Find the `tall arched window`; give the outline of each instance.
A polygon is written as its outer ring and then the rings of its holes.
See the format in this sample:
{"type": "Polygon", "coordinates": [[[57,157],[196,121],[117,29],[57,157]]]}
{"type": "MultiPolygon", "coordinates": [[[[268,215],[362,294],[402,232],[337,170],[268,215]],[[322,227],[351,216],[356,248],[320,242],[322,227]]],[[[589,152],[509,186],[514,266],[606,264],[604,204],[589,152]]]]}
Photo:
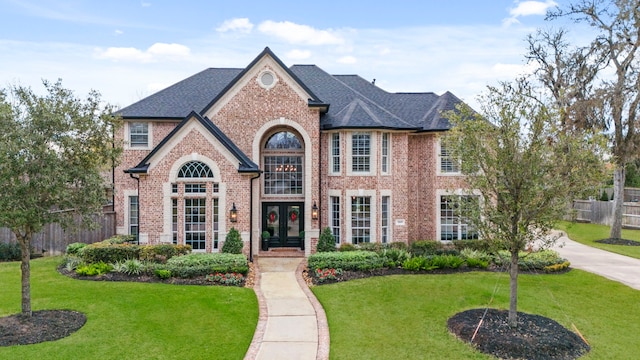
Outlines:
{"type": "Polygon", "coordinates": [[[304,151],[301,143],[297,136],[293,133],[288,131],[282,131],[271,135],[265,144],[264,151],[264,191],[265,195],[303,195],[303,160],[304,151]]]}

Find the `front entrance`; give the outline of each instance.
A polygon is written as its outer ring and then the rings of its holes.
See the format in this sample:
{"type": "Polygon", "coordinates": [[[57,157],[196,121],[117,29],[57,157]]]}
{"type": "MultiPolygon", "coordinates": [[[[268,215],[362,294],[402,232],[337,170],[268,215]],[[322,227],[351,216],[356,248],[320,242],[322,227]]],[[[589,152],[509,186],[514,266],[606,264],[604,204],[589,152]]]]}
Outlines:
{"type": "Polygon", "coordinates": [[[269,232],[268,247],[296,247],[304,250],[304,238],[303,234],[304,226],[304,203],[298,202],[280,202],[276,203],[263,203],[262,210],[262,230],[269,232]]]}

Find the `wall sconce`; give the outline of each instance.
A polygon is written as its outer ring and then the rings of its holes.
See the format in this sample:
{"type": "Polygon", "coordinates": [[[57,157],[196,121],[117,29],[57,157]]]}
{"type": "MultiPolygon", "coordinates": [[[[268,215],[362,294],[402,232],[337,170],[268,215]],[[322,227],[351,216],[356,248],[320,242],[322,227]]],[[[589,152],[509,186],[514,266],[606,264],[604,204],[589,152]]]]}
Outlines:
{"type": "Polygon", "coordinates": [[[314,202],[314,203],[311,210],[311,214],[312,220],[318,220],[318,208],[316,204],[316,202],[314,202]]]}
{"type": "Polygon", "coordinates": [[[237,210],[234,202],[231,209],[229,214],[230,218],[230,221],[234,223],[237,222],[237,210]]]}

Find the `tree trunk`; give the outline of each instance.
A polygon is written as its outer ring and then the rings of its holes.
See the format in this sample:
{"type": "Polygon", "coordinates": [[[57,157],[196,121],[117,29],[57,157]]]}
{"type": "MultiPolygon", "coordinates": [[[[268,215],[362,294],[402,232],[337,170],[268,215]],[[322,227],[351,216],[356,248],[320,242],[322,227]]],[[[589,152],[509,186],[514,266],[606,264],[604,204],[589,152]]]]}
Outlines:
{"type": "Polygon", "coordinates": [[[613,217],[610,232],[610,238],[615,239],[621,239],[622,222],[624,199],[625,170],[625,165],[616,165],[614,172],[614,182],[613,186],[614,192],[614,196],[613,217]]]}
{"type": "Polygon", "coordinates": [[[510,304],[508,318],[508,325],[512,328],[517,328],[517,299],[518,277],[518,256],[519,251],[511,252],[510,280],[510,304]]]}
{"type": "Polygon", "coordinates": [[[23,236],[16,235],[21,248],[21,287],[21,292],[22,296],[21,300],[22,306],[22,315],[32,317],[30,286],[30,249],[31,235],[27,234],[23,236]]]}

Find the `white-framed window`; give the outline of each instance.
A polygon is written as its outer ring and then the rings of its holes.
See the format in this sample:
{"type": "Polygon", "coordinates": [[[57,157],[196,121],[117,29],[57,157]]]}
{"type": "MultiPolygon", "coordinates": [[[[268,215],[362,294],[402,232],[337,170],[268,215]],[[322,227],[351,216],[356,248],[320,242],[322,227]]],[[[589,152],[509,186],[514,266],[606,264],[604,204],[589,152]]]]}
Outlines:
{"type": "Polygon", "coordinates": [[[304,150],[298,136],[291,132],[287,131],[281,131],[270,136],[265,145],[263,159],[264,163],[263,190],[265,195],[294,195],[298,196],[304,194],[304,168],[303,160],[304,150]]]}
{"type": "Polygon", "coordinates": [[[331,173],[338,174],[341,172],[341,168],[340,145],[340,133],[331,133],[331,144],[330,148],[331,150],[331,159],[330,163],[331,169],[331,173]]]}
{"type": "Polygon", "coordinates": [[[353,244],[366,243],[371,242],[371,196],[356,196],[351,198],[351,234],[353,244]]]}
{"type": "Polygon", "coordinates": [[[129,226],[128,232],[130,235],[134,235],[136,240],[138,240],[139,230],[139,208],[138,195],[128,196],[129,216],[129,226]]]}
{"type": "MultiPolygon", "coordinates": [[[[171,199],[172,203],[172,243],[177,245],[178,241],[178,200],[177,198],[173,198],[171,199]]],[[[177,193],[177,189],[176,187],[176,191],[177,193]]]]}
{"type": "Polygon", "coordinates": [[[477,195],[439,195],[439,208],[440,230],[440,240],[445,241],[474,239],[478,239],[478,233],[473,227],[470,221],[470,213],[471,209],[476,208],[479,204],[480,197],[477,195]]]}
{"type": "Polygon", "coordinates": [[[441,136],[439,140],[439,165],[438,169],[440,174],[460,174],[460,164],[459,159],[455,158],[452,154],[451,144],[449,139],[445,136],[441,136]]]}
{"type": "Polygon", "coordinates": [[[357,173],[367,173],[371,171],[371,132],[356,132],[352,134],[352,145],[351,149],[352,165],[352,172],[357,173]]]}
{"type": "Polygon", "coordinates": [[[389,157],[390,153],[390,141],[389,143],[390,133],[382,133],[381,138],[381,174],[389,174],[390,170],[390,161],[389,157]]]}
{"type": "Polygon", "coordinates": [[[191,246],[194,251],[206,249],[206,198],[184,198],[184,228],[185,244],[191,246]]]}
{"type": "Polygon", "coordinates": [[[219,211],[219,198],[212,198],[212,233],[213,231],[212,238],[212,248],[214,252],[219,251],[220,220],[219,211]]]}
{"type": "Polygon", "coordinates": [[[386,243],[390,242],[390,196],[382,196],[381,199],[381,242],[386,243]]]}
{"type": "Polygon", "coordinates": [[[150,127],[148,122],[131,122],[129,125],[129,146],[132,148],[146,148],[150,147],[150,138],[149,133],[150,127]]]}
{"type": "Polygon", "coordinates": [[[340,196],[330,196],[330,205],[331,225],[332,233],[334,237],[336,244],[340,244],[340,196]]]}

